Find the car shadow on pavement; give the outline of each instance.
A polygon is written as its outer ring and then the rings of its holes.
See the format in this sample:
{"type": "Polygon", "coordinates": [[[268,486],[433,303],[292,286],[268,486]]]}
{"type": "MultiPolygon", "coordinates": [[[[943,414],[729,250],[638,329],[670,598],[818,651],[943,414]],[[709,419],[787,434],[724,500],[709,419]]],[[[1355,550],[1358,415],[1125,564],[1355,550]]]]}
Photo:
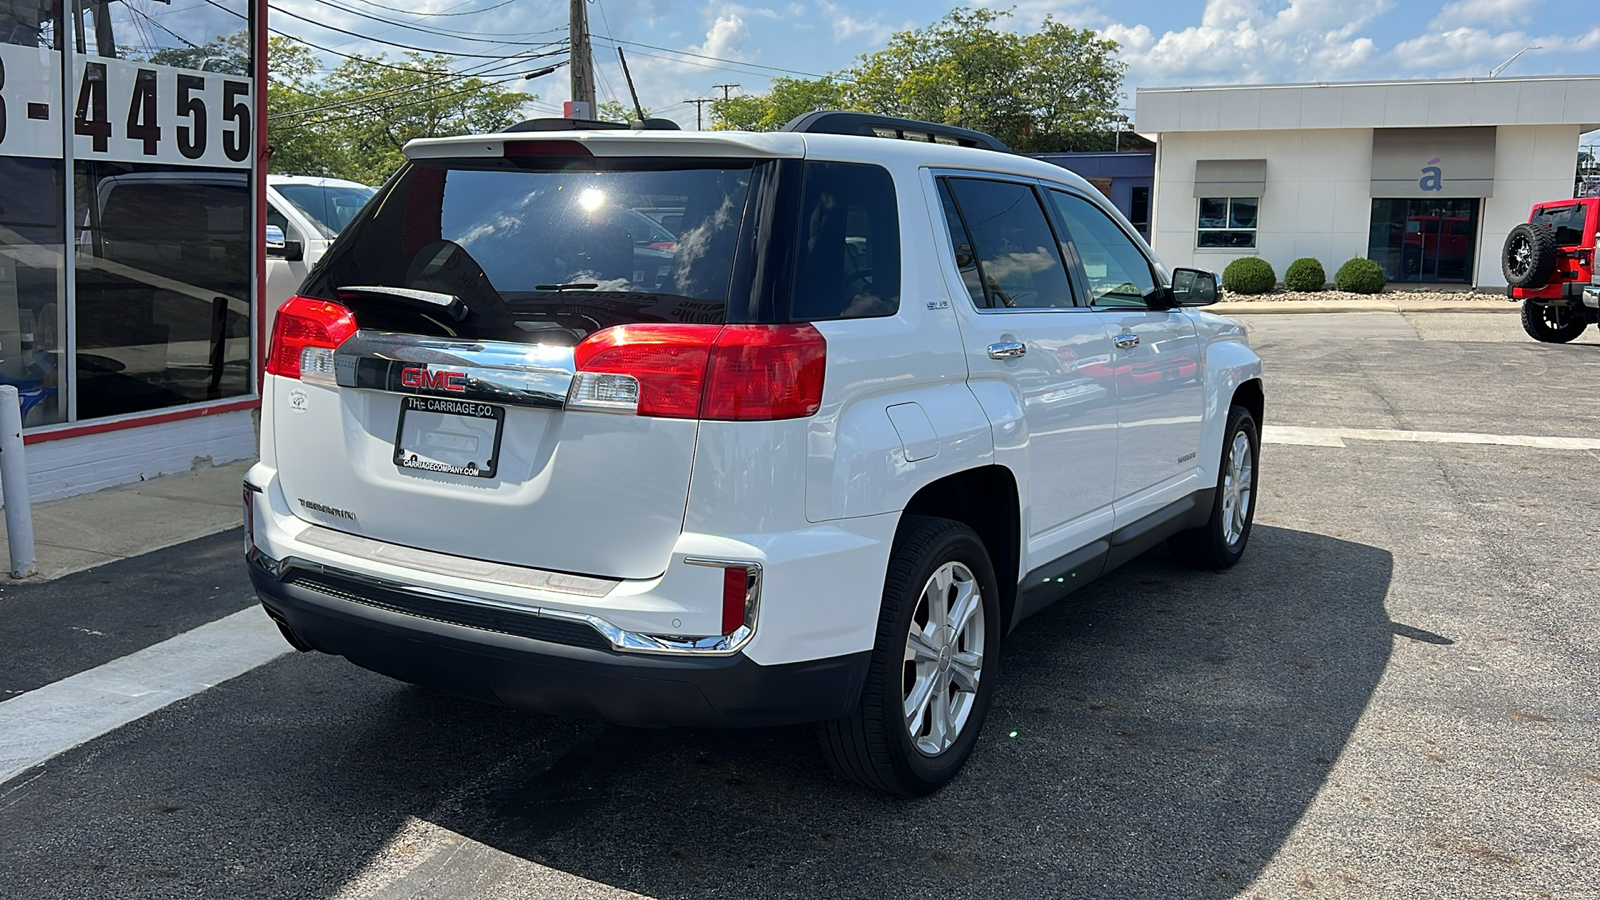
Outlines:
{"type": "Polygon", "coordinates": [[[283,897],[606,896],[606,889],[571,876],[656,897],[1229,897],[1246,887],[1273,856],[1326,781],[1384,670],[1394,639],[1448,640],[1389,622],[1384,610],[1393,559],[1382,549],[1300,531],[1258,526],[1246,561],[1226,573],[1195,573],[1153,552],[1024,623],[1002,651],[1003,682],[982,737],[964,773],[938,795],[906,802],[865,792],[836,777],[820,759],[809,727],[732,731],[623,729],[490,707],[404,686],[318,653],[288,656],[81,747],[3,786],[0,799],[0,896],[283,897]]]}
{"type": "Polygon", "coordinates": [[[1384,611],[1393,558],[1384,550],[1305,532],[1258,526],[1247,562],[1226,573],[1198,573],[1181,568],[1162,552],[1151,553],[1022,625],[1003,650],[1003,685],[975,754],[961,777],[937,795],[908,803],[867,794],[832,775],[816,755],[811,729],[640,731],[593,726],[542,772],[520,772],[432,822],[518,857],[654,897],[976,896],[1222,897],[1235,895],[1268,862],[1324,783],[1382,675],[1396,630],[1384,611]]]}

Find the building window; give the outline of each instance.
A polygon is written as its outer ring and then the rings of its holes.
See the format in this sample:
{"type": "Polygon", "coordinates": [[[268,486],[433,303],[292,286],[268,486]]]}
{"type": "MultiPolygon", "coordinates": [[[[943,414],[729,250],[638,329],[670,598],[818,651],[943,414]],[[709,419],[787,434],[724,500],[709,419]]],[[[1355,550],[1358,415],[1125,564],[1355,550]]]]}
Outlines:
{"type": "Polygon", "coordinates": [[[1150,200],[1151,188],[1147,186],[1136,186],[1131,188],[1131,194],[1129,216],[1130,223],[1142,234],[1148,234],[1150,200]]]}
{"type": "Polygon", "coordinates": [[[1203,248],[1255,248],[1259,197],[1234,197],[1230,198],[1200,198],[1196,247],[1203,248]]]}

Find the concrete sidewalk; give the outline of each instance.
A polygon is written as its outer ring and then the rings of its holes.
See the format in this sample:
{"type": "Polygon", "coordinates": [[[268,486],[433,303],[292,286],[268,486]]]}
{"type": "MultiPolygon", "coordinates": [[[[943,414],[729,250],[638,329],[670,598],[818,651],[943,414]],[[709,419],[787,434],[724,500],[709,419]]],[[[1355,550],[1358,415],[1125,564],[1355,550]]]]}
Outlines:
{"type": "MultiPolygon", "coordinates": [[[[242,525],[241,478],[254,459],[100,490],[96,492],[38,504],[32,509],[39,574],[28,582],[52,579],[112,561],[143,554],[242,525]]],[[[0,547],[4,547],[5,525],[0,520],[0,547]]]]}
{"type": "Polygon", "coordinates": [[[1227,300],[1205,308],[1220,315],[1289,314],[1305,314],[1346,312],[1387,313],[1432,312],[1515,313],[1520,311],[1520,303],[1502,298],[1449,300],[1413,299],[1403,292],[1377,294],[1359,299],[1345,298],[1324,300],[1227,300]]]}

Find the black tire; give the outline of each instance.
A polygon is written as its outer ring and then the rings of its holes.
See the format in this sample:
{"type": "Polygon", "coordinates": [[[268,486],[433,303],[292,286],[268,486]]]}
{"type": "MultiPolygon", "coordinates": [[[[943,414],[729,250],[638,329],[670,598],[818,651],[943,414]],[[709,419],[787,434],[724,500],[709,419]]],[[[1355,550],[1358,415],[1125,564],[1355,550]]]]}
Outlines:
{"type": "MultiPolygon", "coordinates": [[[[972,751],[982,727],[997,683],[1000,624],[997,581],[987,552],[980,538],[965,524],[945,519],[907,515],[901,524],[887,572],[874,648],[860,701],[852,714],[817,725],[817,735],[824,754],[835,771],[860,785],[904,797],[925,795],[940,788],[957,774],[972,751]],[[917,747],[903,712],[908,671],[917,665],[906,661],[911,623],[923,610],[924,589],[947,562],[966,567],[980,595],[982,644],[977,691],[970,692],[965,719],[948,748],[932,755],[917,747]]],[[[952,666],[942,661],[936,670],[948,671],[952,666]]]]}
{"type": "Polygon", "coordinates": [[[1206,570],[1222,570],[1235,565],[1244,554],[1252,528],[1258,490],[1260,441],[1256,424],[1250,412],[1242,406],[1235,405],[1230,409],[1220,455],[1218,479],[1211,514],[1205,525],[1173,535],[1168,541],[1169,550],[1175,558],[1186,565],[1206,570]],[[1232,528],[1228,527],[1231,510],[1226,502],[1233,490],[1230,474],[1230,460],[1237,437],[1243,435],[1249,450],[1248,485],[1243,489],[1237,501],[1245,505],[1242,523],[1235,521],[1232,528]]]}
{"type": "Polygon", "coordinates": [[[1582,310],[1569,305],[1556,306],[1530,300],[1523,301],[1521,312],[1521,320],[1526,333],[1540,342],[1555,343],[1568,343],[1580,336],[1586,328],[1588,323],[1582,310]]]}
{"type": "Polygon", "coordinates": [[[1553,231],[1544,227],[1523,223],[1514,226],[1508,234],[1502,249],[1502,272],[1511,287],[1535,289],[1546,286],[1555,272],[1559,257],[1559,250],[1553,231]]]}

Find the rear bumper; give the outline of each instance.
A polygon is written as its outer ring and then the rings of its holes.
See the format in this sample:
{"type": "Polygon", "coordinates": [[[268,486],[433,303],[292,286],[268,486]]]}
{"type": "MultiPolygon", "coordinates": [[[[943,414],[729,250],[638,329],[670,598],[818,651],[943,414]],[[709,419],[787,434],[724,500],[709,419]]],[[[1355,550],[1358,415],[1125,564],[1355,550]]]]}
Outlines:
{"type": "Polygon", "coordinates": [[[742,653],[713,657],[682,657],[621,653],[599,647],[575,645],[571,635],[539,631],[539,621],[487,620],[474,627],[428,617],[424,607],[399,612],[407,599],[388,590],[365,590],[325,567],[288,560],[279,563],[257,552],[250,555],[249,574],[266,612],[316,651],[343,656],[361,667],[398,679],[494,703],[556,715],[596,718],[634,727],[685,725],[766,726],[826,720],[845,714],[856,704],[867,669],[869,652],[777,665],[759,665],[742,653]]]}

